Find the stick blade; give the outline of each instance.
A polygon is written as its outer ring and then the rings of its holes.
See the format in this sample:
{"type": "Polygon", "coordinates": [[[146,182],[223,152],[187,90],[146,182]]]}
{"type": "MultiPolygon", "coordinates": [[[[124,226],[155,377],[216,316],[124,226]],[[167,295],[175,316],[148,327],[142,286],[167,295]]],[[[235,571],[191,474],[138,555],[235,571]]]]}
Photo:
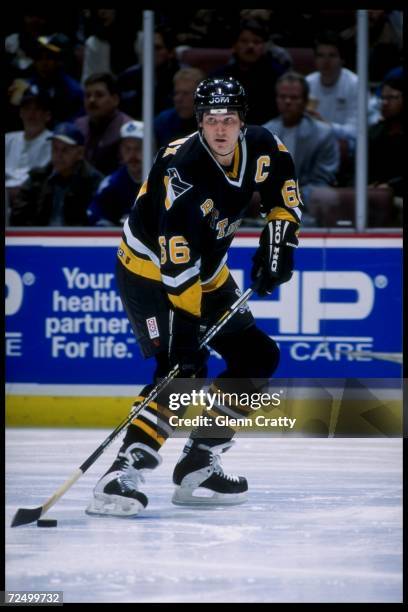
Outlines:
{"type": "Polygon", "coordinates": [[[43,511],[43,507],[42,506],[32,509],[26,509],[20,508],[16,513],[11,523],[11,527],[14,527],[22,525],[31,523],[37,521],[40,517],[43,511]]]}

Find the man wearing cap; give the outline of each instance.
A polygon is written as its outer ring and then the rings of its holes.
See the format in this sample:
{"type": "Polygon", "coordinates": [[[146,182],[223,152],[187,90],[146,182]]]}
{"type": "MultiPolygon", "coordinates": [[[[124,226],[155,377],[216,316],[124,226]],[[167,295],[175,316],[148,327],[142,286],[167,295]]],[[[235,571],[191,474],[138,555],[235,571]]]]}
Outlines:
{"type": "Polygon", "coordinates": [[[120,133],[121,140],[120,145],[120,153],[123,164],[118,170],[103,180],[87,211],[89,224],[94,225],[122,225],[130,210],[140,189],[142,180],[142,154],[143,132],[143,121],[130,121],[122,126],[120,133]]]}
{"type": "MultiPolygon", "coordinates": [[[[64,35],[57,32],[49,36],[39,36],[33,52],[33,64],[27,69],[27,75],[22,75],[29,83],[33,84],[46,91],[51,99],[53,108],[53,117],[56,122],[71,121],[83,113],[83,91],[81,85],[65,71],[64,67],[67,62],[67,55],[70,45],[70,40],[64,35]]],[[[16,84],[15,81],[10,88],[10,93],[14,91],[16,84]]]]}
{"type": "Polygon", "coordinates": [[[52,132],[46,128],[51,117],[49,96],[33,84],[25,90],[21,101],[19,112],[20,118],[23,124],[23,130],[5,133],[5,159],[6,189],[10,201],[14,200],[21,186],[28,177],[28,173],[33,167],[46,165],[51,160],[51,145],[48,139],[52,132]]]}
{"type": "Polygon", "coordinates": [[[86,210],[103,177],[97,170],[84,160],[84,140],[82,135],[75,125],[68,123],[62,123],[57,125],[53,133],[48,137],[51,141],[51,162],[45,166],[30,170],[28,179],[23,184],[16,200],[11,207],[10,224],[16,226],[82,226],[87,225],[87,219],[86,210]]]}

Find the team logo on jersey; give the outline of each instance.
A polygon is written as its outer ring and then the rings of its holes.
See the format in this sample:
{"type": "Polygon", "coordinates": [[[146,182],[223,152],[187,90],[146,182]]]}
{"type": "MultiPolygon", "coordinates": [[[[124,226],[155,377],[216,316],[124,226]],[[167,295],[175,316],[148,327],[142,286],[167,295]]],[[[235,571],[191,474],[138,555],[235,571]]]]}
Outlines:
{"type": "Polygon", "coordinates": [[[167,210],[170,209],[175,200],[186,192],[194,186],[182,180],[177,169],[175,168],[167,168],[167,176],[164,177],[164,182],[166,190],[166,194],[165,205],[167,210]]]}

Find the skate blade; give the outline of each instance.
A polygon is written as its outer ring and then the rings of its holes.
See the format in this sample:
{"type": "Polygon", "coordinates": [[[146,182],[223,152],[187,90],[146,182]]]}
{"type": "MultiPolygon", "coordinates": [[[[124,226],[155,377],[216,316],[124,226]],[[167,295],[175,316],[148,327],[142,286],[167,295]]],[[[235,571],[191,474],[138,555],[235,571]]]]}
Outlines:
{"type": "Polygon", "coordinates": [[[247,501],[247,491],[234,494],[223,494],[201,487],[193,490],[178,486],[175,490],[172,499],[172,503],[176,505],[202,506],[227,505],[236,505],[241,504],[247,501]]]}
{"type": "Polygon", "coordinates": [[[89,515],[97,515],[121,517],[126,517],[137,516],[145,507],[142,503],[137,500],[131,499],[124,499],[118,496],[110,495],[101,495],[93,499],[84,512],[89,515]]]}

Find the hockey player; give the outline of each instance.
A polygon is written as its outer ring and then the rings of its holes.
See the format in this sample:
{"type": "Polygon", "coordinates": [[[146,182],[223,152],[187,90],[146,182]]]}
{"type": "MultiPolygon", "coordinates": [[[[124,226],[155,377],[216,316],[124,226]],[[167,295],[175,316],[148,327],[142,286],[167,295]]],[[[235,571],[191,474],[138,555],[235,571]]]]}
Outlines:
{"type": "MultiPolygon", "coordinates": [[[[254,191],[260,191],[263,211],[267,218],[254,259],[252,277],[257,283],[258,294],[263,296],[291,278],[302,207],[292,159],[283,143],[262,127],[245,125],[246,95],[240,83],[230,77],[225,79],[205,79],[198,86],[194,97],[198,131],[159,150],[146,182],[142,186],[123,231],[117,262],[117,282],[123,303],[144,357],[154,357],[156,361],[155,382],[166,374],[178,362],[183,379],[205,374],[206,351],[199,350],[200,329],[216,321],[237,298],[238,288],[227,267],[227,252],[254,191]]],[[[160,448],[172,432],[168,418],[173,414],[160,397],[142,410],[129,425],[121,448],[112,466],[96,485],[93,499],[87,510],[88,514],[135,515],[147,505],[147,497],[139,488],[145,473],[161,464],[160,448]]],[[[246,478],[225,474],[220,464],[220,454],[231,448],[234,432],[230,427],[217,428],[214,423],[212,429],[199,428],[193,431],[174,470],[173,479],[176,489],[172,501],[177,504],[233,504],[245,501],[248,487],[246,478]]],[[[276,343],[257,327],[249,309],[243,309],[232,317],[209,344],[225,359],[226,368],[212,384],[219,390],[223,380],[232,380],[248,389],[248,379],[269,379],[278,365],[279,351],[276,343]]],[[[206,414],[214,418],[218,415],[244,416],[241,406],[216,405],[206,414]]],[[[140,403],[153,386],[147,386],[135,403],[140,403]]]]}

